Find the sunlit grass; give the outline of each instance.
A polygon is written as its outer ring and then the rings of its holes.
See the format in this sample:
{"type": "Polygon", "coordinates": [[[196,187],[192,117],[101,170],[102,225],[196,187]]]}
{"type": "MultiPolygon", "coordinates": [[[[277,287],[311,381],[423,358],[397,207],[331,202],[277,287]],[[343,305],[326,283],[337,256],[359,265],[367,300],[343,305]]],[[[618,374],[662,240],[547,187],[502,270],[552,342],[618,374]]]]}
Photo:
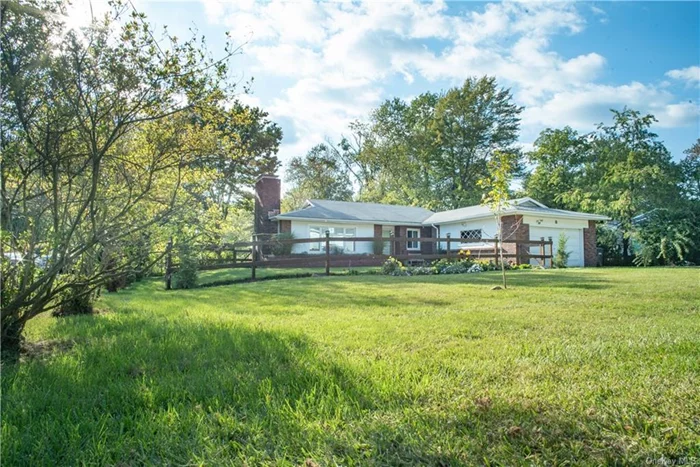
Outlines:
{"type": "Polygon", "coordinates": [[[2,368],[2,465],[115,464],[299,465],[309,458],[320,465],[578,464],[643,463],[658,458],[700,457],[700,269],[584,269],[512,272],[508,291],[489,290],[501,280],[497,273],[428,277],[347,276],[292,279],[168,292],[155,280],[103,298],[100,307],[111,311],[90,317],[36,319],[27,330],[31,341],[73,341],[73,348],[2,368]]]}

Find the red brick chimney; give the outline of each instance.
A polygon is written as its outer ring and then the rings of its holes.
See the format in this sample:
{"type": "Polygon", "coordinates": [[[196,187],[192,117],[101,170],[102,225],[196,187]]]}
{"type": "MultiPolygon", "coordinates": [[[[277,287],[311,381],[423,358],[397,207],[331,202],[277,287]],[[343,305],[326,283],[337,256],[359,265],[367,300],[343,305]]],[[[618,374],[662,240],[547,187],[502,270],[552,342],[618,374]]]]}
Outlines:
{"type": "Polygon", "coordinates": [[[255,182],[255,200],[254,223],[254,234],[276,234],[278,230],[277,222],[269,219],[280,213],[281,189],[281,181],[276,175],[263,175],[255,182]]]}

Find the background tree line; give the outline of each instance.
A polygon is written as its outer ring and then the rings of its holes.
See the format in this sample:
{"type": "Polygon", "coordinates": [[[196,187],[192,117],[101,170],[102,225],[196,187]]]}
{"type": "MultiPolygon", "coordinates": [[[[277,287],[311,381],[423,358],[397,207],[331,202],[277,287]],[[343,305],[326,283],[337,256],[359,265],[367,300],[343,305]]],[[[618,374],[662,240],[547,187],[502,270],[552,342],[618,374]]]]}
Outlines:
{"type": "Polygon", "coordinates": [[[434,210],[452,209],[481,203],[485,193],[477,182],[490,176],[489,168],[499,154],[510,154],[508,178],[518,180],[521,188],[511,187],[511,197],[530,196],[553,208],[604,214],[615,220],[600,229],[598,238],[609,264],[663,264],[690,261],[700,264],[700,140],[687,150],[681,162],[674,162],[668,150],[651,129],[657,119],[631,109],[612,110],[610,124],[599,124],[593,132],[581,134],[568,127],[542,130],[531,151],[522,152],[517,144],[522,107],[517,106],[510,91],[499,86],[493,77],[468,78],[462,86],[439,93],[425,93],[407,102],[400,99],[387,100],[369,114],[367,121],[351,123],[346,136],[337,143],[327,141],[313,148],[306,156],[293,158],[287,168],[287,182],[291,185],[283,202],[283,210],[297,209],[308,198],[362,201],[422,206],[434,210]]]}
{"type": "Polygon", "coordinates": [[[247,239],[251,216],[248,189],[260,174],[274,172],[279,165],[276,155],[282,133],[263,110],[241,104],[235,97],[240,91],[229,77],[229,61],[238,51],[228,43],[223,58],[214,59],[196,35],[184,41],[167,35],[159,43],[148,23],[129,3],[113,2],[109,13],[83,30],[66,30],[63,23],[64,1],[0,2],[1,40],[0,130],[1,168],[1,319],[3,352],[17,353],[26,321],[44,312],[67,313],[87,311],[103,286],[112,291],[148,272],[152,265],[160,263],[170,238],[183,256],[199,241],[212,244],[241,236],[247,239]]]}

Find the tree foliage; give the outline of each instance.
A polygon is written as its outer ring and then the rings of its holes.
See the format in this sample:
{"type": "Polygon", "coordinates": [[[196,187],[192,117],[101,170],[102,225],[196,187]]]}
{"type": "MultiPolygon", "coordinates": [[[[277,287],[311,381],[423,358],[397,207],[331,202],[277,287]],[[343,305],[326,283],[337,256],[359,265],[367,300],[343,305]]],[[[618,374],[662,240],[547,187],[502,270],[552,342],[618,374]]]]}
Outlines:
{"type": "Polygon", "coordinates": [[[295,157],[290,161],[285,179],[292,185],[283,202],[282,210],[289,211],[301,208],[306,199],[322,199],[346,201],[352,200],[353,192],[351,183],[348,175],[337,162],[327,144],[319,144],[310,150],[305,157],[295,157]]]}
{"type": "Polygon", "coordinates": [[[553,207],[605,214],[616,220],[621,237],[621,251],[623,262],[629,263],[630,253],[630,239],[634,231],[634,218],[659,206],[679,202],[679,168],[672,162],[670,153],[650,128],[656,120],[653,115],[644,115],[629,108],[621,111],[612,111],[613,119],[611,125],[599,124],[595,132],[582,136],[569,128],[558,130],[547,129],[541,133],[528,157],[537,167],[525,178],[524,193],[553,207]]]}
{"type": "Polygon", "coordinates": [[[528,161],[537,168],[526,176],[524,182],[524,189],[529,196],[553,208],[576,210],[581,207],[571,195],[579,188],[585,173],[586,164],[590,154],[590,145],[588,140],[569,127],[561,129],[547,129],[541,132],[534,144],[534,149],[527,154],[528,161]]]}
{"type": "Polygon", "coordinates": [[[700,216],[697,203],[693,206],[687,206],[688,209],[677,209],[658,208],[646,214],[636,230],[635,237],[641,244],[641,250],[635,258],[635,264],[642,265],[670,264],[675,265],[688,261],[696,263],[700,260],[700,216]]]}
{"type": "Polygon", "coordinates": [[[679,164],[681,175],[681,186],[682,194],[688,199],[700,201],[700,137],[692,147],[684,151],[685,157],[679,164]]]}
{"type": "MultiPolygon", "coordinates": [[[[329,154],[350,177],[357,190],[357,198],[362,201],[395,204],[420,205],[434,210],[455,208],[478,203],[481,198],[481,191],[476,185],[476,181],[488,175],[488,161],[498,149],[519,156],[515,145],[518,136],[521,108],[515,105],[509,91],[498,87],[494,77],[468,78],[462,85],[440,93],[424,93],[407,102],[397,98],[388,100],[372,111],[367,123],[353,122],[349,136],[344,137],[338,145],[328,144],[329,154]]],[[[519,171],[520,164],[519,157],[512,169],[514,175],[519,171]]]]}
{"type": "MultiPolygon", "coordinates": [[[[512,176],[517,159],[515,155],[497,150],[488,162],[488,176],[477,181],[477,185],[481,188],[485,190],[482,200],[482,204],[487,205],[495,216],[497,227],[497,236],[498,240],[502,241],[506,240],[511,233],[504,232],[502,218],[505,210],[509,207],[510,191],[510,185],[512,181],[512,176]]],[[[507,288],[506,271],[502,245],[499,249],[503,288],[507,288]]]]}
{"type": "Polygon", "coordinates": [[[184,42],[169,36],[165,45],[157,43],[144,16],[116,1],[109,15],[85,29],[66,31],[60,20],[61,3],[26,3],[2,2],[0,8],[3,27],[1,63],[2,68],[0,145],[2,150],[2,349],[17,350],[26,321],[43,312],[64,307],[67,301],[91,296],[108,280],[142,271],[158,259],[158,245],[162,246],[168,234],[169,222],[186,212],[205,211],[222,196],[238,193],[239,185],[255,176],[256,168],[266,171],[278,165],[274,155],[280,134],[261,111],[234,104],[234,87],[227,82],[227,58],[236,52],[228,45],[225,60],[213,60],[196,36],[184,42]]]}

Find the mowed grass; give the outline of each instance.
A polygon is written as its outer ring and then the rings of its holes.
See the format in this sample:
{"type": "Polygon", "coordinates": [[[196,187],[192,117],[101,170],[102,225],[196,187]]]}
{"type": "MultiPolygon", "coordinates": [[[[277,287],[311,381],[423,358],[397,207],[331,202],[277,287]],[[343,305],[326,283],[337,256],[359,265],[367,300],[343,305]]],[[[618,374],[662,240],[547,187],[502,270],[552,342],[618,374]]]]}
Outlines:
{"type": "MultiPolygon", "coordinates": [[[[198,275],[198,285],[204,287],[221,283],[237,281],[243,281],[251,279],[251,270],[248,268],[236,268],[234,269],[225,269],[205,271],[201,271],[198,275]]],[[[325,274],[325,267],[317,268],[256,268],[256,279],[296,277],[302,276],[321,275],[325,274]]],[[[348,275],[353,271],[358,274],[375,273],[379,273],[382,268],[376,267],[361,267],[351,268],[333,267],[331,270],[332,275],[348,275]]]]}
{"type": "Polygon", "coordinates": [[[504,465],[533,464],[564,465],[639,464],[663,461],[687,462],[700,458],[700,269],[582,269],[511,272],[509,290],[490,291],[500,280],[498,273],[428,277],[346,276],[270,281],[165,293],[160,282],[151,281],[103,298],[100,306],[111,311],[94,316],[35,320],[27,329],[30,341],[72,341],[72,348],[2,368],[2,465],[103,465],[107,464],[300,465],[309,459],[319,465],[504,465]]]}

